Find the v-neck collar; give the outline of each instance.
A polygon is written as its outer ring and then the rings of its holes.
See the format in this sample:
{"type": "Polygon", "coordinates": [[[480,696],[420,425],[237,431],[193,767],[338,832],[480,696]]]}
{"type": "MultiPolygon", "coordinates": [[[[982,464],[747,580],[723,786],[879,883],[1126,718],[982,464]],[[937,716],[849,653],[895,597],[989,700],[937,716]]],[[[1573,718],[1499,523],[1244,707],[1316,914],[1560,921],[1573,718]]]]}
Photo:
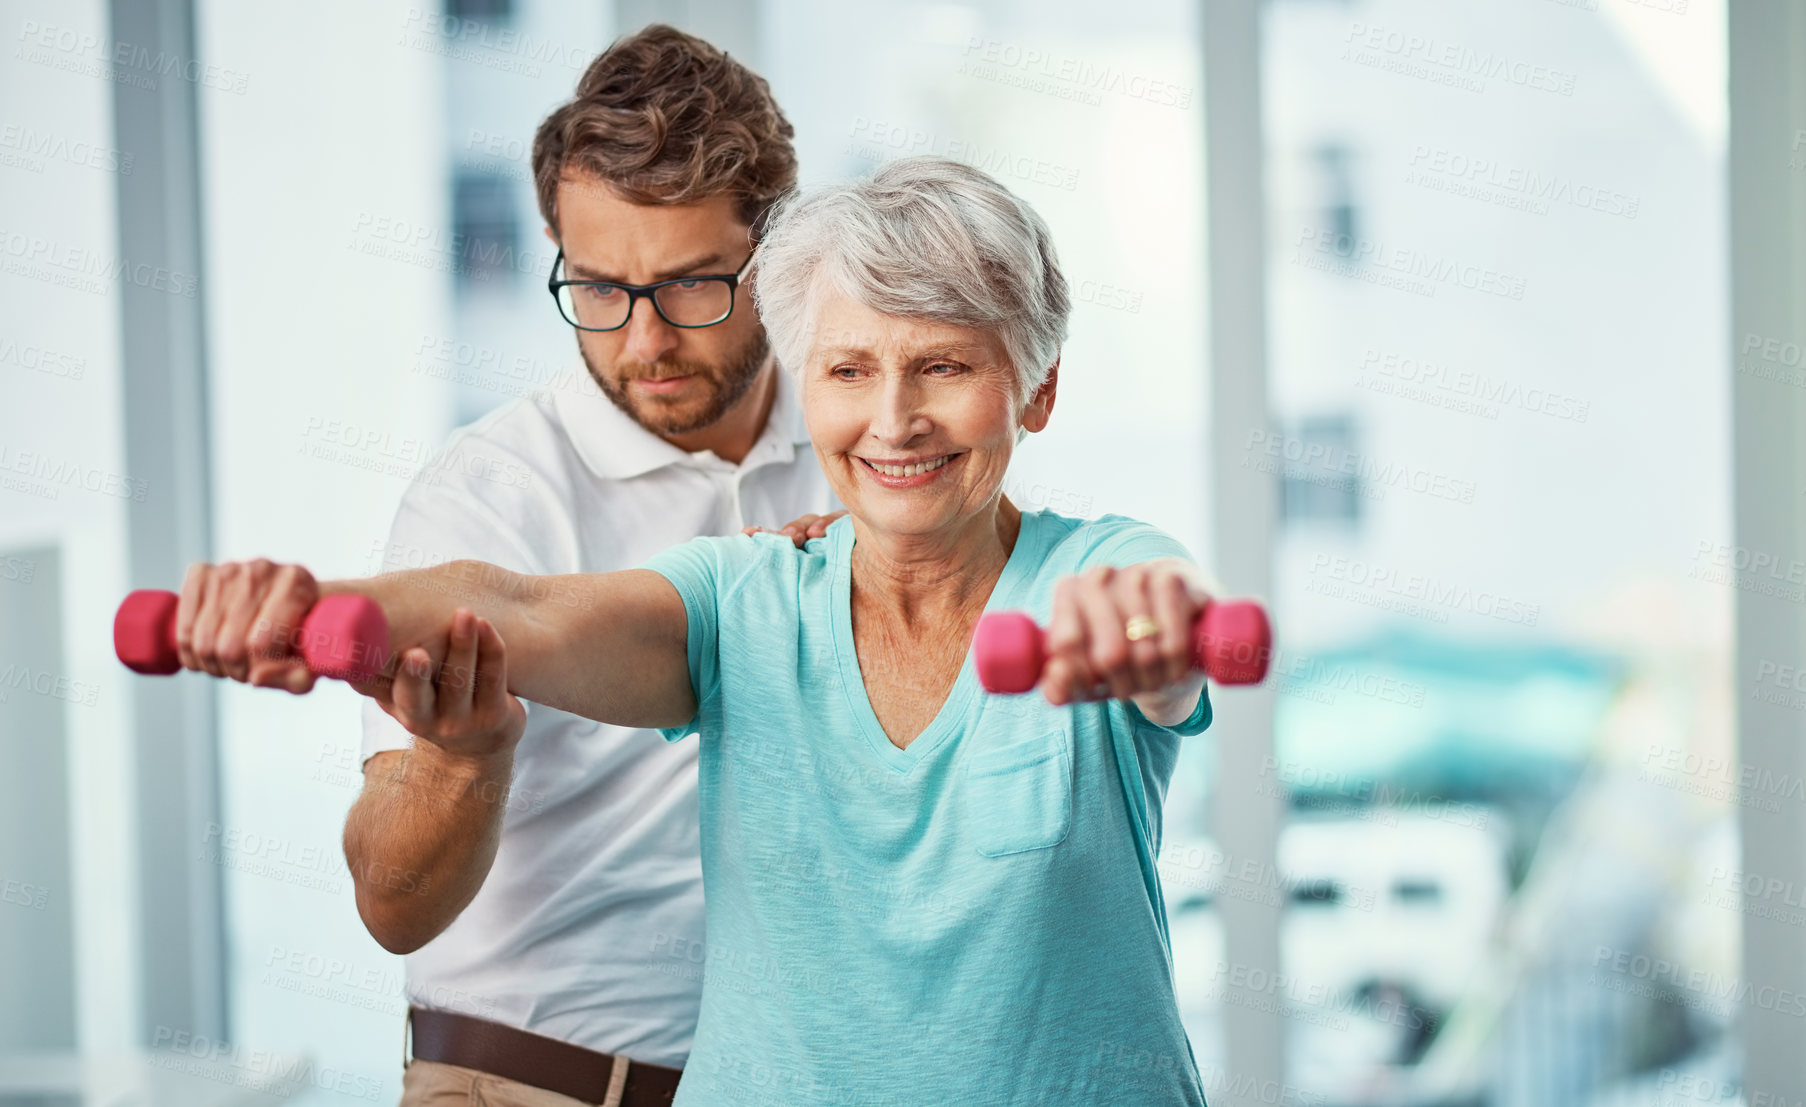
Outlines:
{"type": "MultiPolygon", "coordinates": [[[[840,682],[850,709],[873,756],[897,772],[907,773],[959,729],[977,694],[977,680],[969,647],[949,694],[934,717],[907,747],[899,748],[890,739],[876,717],[868,696],[851,628],[851,584],[850,559],[855,540],[851,517],[838,520],[828,530],[833,571],[829,614],[840,682]]],[[[1023,512],[1013,548],[985,606],[985,613],[1018,605],[1026,579],[1032,576],[1032,566],[1039,562],[1041,540],[1040,513],[1023,512]]]]}

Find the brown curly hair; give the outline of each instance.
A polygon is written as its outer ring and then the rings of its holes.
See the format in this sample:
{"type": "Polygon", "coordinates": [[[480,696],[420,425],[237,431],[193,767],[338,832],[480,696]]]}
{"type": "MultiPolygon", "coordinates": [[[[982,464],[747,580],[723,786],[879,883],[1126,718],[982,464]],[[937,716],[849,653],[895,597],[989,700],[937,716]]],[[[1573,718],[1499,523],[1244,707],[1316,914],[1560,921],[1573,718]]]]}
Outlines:
{"type": "Polygon", "coordinates": [[[751,227],[776,199],[796,186],[797,170],[793,128],[778,107],[765,80],[706,41],[661,23],[618,40],[590,64],[570,101],[553,111],[538,128],[532,152],[538,203],[548,226],[558,233],[556,198],[559,179],[571,170],[600,178],[624,199],[641,205],[693,204],[724,193],[735,197],[737,213],[751,227]]]}

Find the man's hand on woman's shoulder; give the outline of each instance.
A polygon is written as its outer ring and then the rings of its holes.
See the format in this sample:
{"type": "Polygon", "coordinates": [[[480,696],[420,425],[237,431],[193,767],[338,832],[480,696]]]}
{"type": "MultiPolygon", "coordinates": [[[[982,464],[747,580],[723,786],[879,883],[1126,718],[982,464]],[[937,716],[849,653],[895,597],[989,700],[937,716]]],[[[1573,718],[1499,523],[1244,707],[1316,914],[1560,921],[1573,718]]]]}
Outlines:
{"type": "Polygon", "coordinates": [[[775,531],[762,526],[750,525],[743,527],[741,533],[748,536],[758,533],[770,532],[781,533],[791,538],[798,548],[802,548],[809,540],[824,537],[829,526],[847,513],[845,509],[825,514],[805,514],[775,531]]]}

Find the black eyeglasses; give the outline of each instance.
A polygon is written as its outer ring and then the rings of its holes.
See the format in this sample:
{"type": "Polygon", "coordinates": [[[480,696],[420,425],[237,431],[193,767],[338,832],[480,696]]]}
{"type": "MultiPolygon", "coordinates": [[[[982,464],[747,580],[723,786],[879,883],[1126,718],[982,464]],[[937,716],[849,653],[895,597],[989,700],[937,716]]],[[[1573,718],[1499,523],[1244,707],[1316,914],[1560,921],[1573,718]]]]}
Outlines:
{"type": "Polygon", "coordinates": [[[565,262],[560,248],[547,285],[566,321],[581,330],[605,332],[621,328],[629,321],[634,305],[642,296],[650,299],[660,317],[671,326],[690,329],[712,326],[726,320],[733,310],[737,286],[752,262],[751,255],[735,274],[684,277],[643,285],[630,285],[617,282],[561,279],[565,262]]]}

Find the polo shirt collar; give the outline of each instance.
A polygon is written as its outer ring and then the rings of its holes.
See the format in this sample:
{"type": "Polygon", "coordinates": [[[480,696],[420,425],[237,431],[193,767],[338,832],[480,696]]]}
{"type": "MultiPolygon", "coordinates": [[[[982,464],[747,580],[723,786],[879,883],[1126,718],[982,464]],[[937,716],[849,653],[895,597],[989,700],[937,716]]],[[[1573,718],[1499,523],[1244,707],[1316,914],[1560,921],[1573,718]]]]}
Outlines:
{"type": "MultiPolygon", "coordinates": [[[[726,465],[710,451],[689,452],[672,445],[636,423],[603,394],[581,362],[571,370],[568,386],[554,389],[554,403],[569,439],[588,468],[603,479],[626,480],[673,465],[719,469],[726,465]]],[[[799,447],[808,448],[809,439],[794,379],[781,366],[776,368],[776,392],[767,423],[740,469],[794,461],[799,447]]]]}

